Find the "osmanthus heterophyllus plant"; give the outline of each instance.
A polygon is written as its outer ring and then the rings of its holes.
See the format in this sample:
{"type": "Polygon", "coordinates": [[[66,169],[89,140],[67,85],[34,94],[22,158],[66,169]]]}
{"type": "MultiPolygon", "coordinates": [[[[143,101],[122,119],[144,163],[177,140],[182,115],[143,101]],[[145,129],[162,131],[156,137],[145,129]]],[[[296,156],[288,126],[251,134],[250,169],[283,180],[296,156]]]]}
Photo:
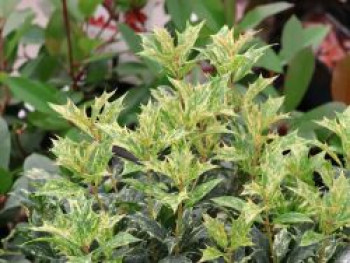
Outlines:
{"type": "MultiPolygon", "coordinates": [[[[52,151],[61,167],[61,175],[43,184],[39,190],[29,196],[30,232],[26,234],[24,250],[33,257],[74,262],[294,262],[327,262],[336,258],[348,242],[347,229],[350,222],[350,205],[349,182],[333,149],[318,142],[300,138],[295,132],[281,137],[275,130],[276,124],[289,116],[282,112],[283,98],[261,99],[260,95],[274,80],[256,76],[246,89],[238,82],[251,73],[254,64],[264,52],[264,48],[256,48],[249,44],[255,36],[250,33],[235,37],[234,31],[225,27],[209,39],[206,46],[197,49],[195,43],[203,24],[188,26],[184,32],[176,34],[175,39],[164,29],[158,29],[152,34],[142,36],[143,50],[140,55],[157,62],[169,77],[169,84],[153,90],[151,100],[141,108],[137,126],[132,129],[118,125],[118,116],[123,110],[123,98],[110,102],[111,94],[105,93],[93,103],[89,109],[80,109],[70,102],[65,106],[51,106],[66,119],[76,125],[83,132],[79,138],[56,138],[52,151]],[[191,71],[196,64],[204,60],[209,61],[217,70],[202,81],[192,81],[191,71]],[[338,161],[338,169],[334,168],[330,156],[338,161]],[[113,157],[113,150],[117,151],[122,158],[113,157]]],[[[348,137],[340,136],[344,146],[348,137]]]]}

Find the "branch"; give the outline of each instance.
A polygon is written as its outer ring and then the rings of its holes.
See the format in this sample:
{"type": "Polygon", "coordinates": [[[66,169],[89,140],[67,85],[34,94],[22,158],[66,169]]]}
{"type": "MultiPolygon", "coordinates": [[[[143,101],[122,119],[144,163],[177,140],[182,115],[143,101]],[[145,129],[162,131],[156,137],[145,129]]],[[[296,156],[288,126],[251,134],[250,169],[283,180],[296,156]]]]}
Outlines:
{"type": "Polygon", "coordinates": [[[72,86],[73,90],[77,90],[78,89],[77,82],[75,75],[74,68],[73,53],[71,37],[71,32],[69,18],[67,4],[67,0],[62,0],[63,10],[63,15],[65,28],[67,36],[68,59],[69,61],[69,73],[73,82],[72,86]]]}

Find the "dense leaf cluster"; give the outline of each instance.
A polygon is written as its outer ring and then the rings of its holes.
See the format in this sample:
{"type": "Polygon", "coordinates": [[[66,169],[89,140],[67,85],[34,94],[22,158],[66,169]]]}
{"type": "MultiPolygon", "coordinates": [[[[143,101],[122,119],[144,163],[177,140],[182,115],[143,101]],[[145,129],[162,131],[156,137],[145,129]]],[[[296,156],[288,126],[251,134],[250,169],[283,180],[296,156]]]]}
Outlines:
{"type": "Polygon", "coordinates": [[[262,93],[274,80],[255,76],[246,90],[236,81],[251,75],[252,66],[264,52],[265,47],[251,46],[253,34],[249,33],[236,37],[233,31],[225,27],[212,37],[210,42],[202,48],[195,48],[196,40],[203,24],[189,25],[174,40],[164,28],[142,37],[144,50],[139,54],[157,62],[170,78],[168,84],[153,91],[151,101],[142,107],[137,127],[131,129],[118,124],[117,117],[123,110],[123,97],[110,103],[111,94],[105,93],[92,104],[89,110],[77,107],[71,102],[64,106],[51,106],[83,132],[79,138],[57,138],[52,149],[61,168],[60,175],[46,182],[38,182],[39,190],[29,195],[30,233],[26,235],[25,252],[39,259],[76,262],[216,262],[327,262],[337,257],[349,242],[347,233],[350,222],[350,181],[346,178],[349,159],[348,147],[350,127],[347,123],[349,111],[339,114],[336,121],[322,121],[322,125],[334,131],[341,141],[342,147],[339,152],[317,141],[300,138],[296,131],[280,137],[275,128],[277,124],[290,116],[281,112],[284,98],[260,97],[262,93]],[[193,82],[188,74],[195,64],[204,60],[209,61],[217,71],[200,82],[193,82]],[[113,146],[117,146],[135,157],[138,162],[112,157],[113,146]]]}

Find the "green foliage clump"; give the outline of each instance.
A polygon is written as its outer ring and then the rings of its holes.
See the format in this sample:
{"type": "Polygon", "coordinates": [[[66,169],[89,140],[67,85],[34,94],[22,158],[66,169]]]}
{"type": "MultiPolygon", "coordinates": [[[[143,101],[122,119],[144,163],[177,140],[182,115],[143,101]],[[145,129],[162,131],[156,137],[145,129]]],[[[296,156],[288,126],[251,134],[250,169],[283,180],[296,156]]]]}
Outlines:
{"type": "MultiPolygon", "coordinates": [[[[283,98],[265,98],[260,95],[274,80],[252,75],[253,80],[246,90],[236,82],[251,74],[252,67],[265,50],[250,45],[252,34],[235,37],[233,31],[225,27],[216,34],[206,46],[197,49],[195,41],[203,25],[188,25],[184,33],[176,33],[176,41],[163,28],[142,37],[144,50],[139,54],[157,62],[169,76],[168,84],[153,91],[152,100],[142,107],[137,126],[132,129],[118,124],[118,116],[123,110],[123,98],[109,103],[112,94],[104,94],[93,103],[90,109],[79,109],[71,102],[64,106],[51,106],[83,132],[79,138],[57,138],[52,151],[61,167],[61,179],[49,180],[34,194],[29,194],[30,233],[27,237],[26,247],[38,243],[47,245],[54,253],[50,255],[41,254],[43,258],[75,262],[214,262],[316,262],[331,262],[349,242],[346,232],[350,222],[350,183],[347,177],[347,166],[334,166],[331,157],[338,157],[331,148],[319,142],[302,138],[295,132],[282,136],[277,133],[275,126],[290,116],[282,112],[283,98]],[[195,64],[207,59],[217,71],[202,81],[193,81],[189,75],[195,64]],[[119,158],[111,154],[116,145],[120,157],[131,156],[134,158],[119,158]],[[46,215],[42,213],[42,207],[47,207],[52,212],[46,215]]],[[[348,130],[346,112],[338,116],[335,126],[328,121],[321,122],[324,126],[335,131],[343,145],[342,155],[347,158],[348,130]]],[[[38,255],[35,246],[26,252],[38,255]]]]}

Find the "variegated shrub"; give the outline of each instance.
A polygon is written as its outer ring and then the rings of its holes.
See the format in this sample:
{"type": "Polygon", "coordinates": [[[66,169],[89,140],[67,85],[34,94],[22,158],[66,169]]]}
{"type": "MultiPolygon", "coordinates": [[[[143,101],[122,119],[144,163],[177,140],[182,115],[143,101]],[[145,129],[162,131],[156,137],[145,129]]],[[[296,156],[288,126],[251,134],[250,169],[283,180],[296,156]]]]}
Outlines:
{"type": "Polygon", "coordinates": [[[118,125],[118,116],[123,110],[123,97],[112,101],[113,94],[104,93],[87,108],[75,106],[72,102],[62,106],[51,106],[80,130],[80,135],[54,139],[52,152],[61,168],[61,174],[45,183],[39,182],[39,190],[29,195],[31,201],[27,204],[30,221],[23,248],[39,261],[98,262],[283,262],[331,262],[349,245],[350,203],[350,184],[348,179],[350,134],[349,109],[332,121],[322,121],[322,125],[335,132],[342,142],[342,151],[335,152],[326,145],[299,137],[296,131],[281,137],[276,131],[277,125],[289,118],[289,113],[283,113],[283,98],[269,97],[265,91],[274,80],[253,75],[252,68],[266,49],[253,46],[254,33],[236,36],[234,31],[224,27],[203,45],[196,47],[196,41],[203,24],[188,25],[185,31],[173,37],[164,29],[158,29],[152,34],[142,35],[143,50],[141,56],[158,64],[169,78],[168,85],[152,90],[152,99],[141,108],[137,127],[131,128],[118,125]],[[191,71],[204,61],[208,62],[215,68],[214,73],[196,81],[191,71]],[[243,86],[249,80],[250,84],[243,86]]]}

